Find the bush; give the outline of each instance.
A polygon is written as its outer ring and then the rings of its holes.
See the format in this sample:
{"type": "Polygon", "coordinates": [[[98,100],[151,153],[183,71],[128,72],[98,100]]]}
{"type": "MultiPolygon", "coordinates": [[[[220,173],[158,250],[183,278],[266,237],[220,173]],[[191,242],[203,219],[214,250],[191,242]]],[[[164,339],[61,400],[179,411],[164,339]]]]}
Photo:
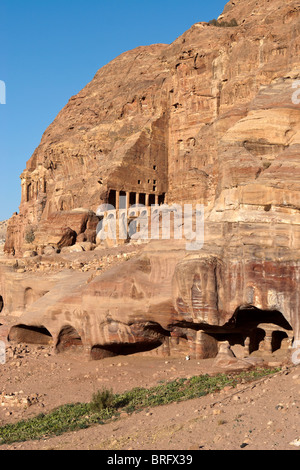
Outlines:
{"type": "Polygon", "coordinates": [[[218,22],[218,20],[214,19],[210,21],[209,22],[208,24],[213,26],[220,27],[234,27],[238,26],[237,20],[234,18],[229,21],[230,22],[224,21],[218,22]]]}
{"type": "Polygon", "coordinates": [[[98,393],[93,394],[92,400],[90,404],[91,408],[92,411],[97,412],[101,411],[105,409],[110,409],[114,407],[115,396],[114,395],[112,391],[113,390],[103,389],[102,390],[97,392],[98,393]]]}
{"type": "Polygon", "coordinates": [[[264,161],[263,163],[263,167],[265,170],[269,168],[271,166],[271,162],[269,161],[264,161]]]}
{"type": "Polygon", "coordinates": [[[35,234],[33,229],[31,228],[29,229],[28,229],[25,235],[25,241],[29,244],[33,243],[35,239],[35,234]]]}

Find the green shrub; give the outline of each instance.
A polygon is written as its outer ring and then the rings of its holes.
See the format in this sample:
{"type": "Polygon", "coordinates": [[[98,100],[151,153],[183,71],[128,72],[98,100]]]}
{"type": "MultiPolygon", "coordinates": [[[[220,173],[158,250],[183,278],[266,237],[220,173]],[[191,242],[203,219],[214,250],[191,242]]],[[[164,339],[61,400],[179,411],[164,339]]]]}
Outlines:
{"type": "Polygon", "coordinates": [[[28,420],[6,425],[0,427],[0,445],[39,439],[87,428],[97,424],[102,425],[112,419],[117,419],[121,410],[130,413],[137,412],[154,407],[201,397],[208,394],[220,391],[227,385],[235,387],[239,383],[247,383],[277,372],[281,369],[268,369],[263,368],[237,374],[219,374],[215,376],[204,375],[193,377],[189,379],[178,379],[172,382],[161,384],[150,389],[136,388],[122,394],[113,394],[111,390],[104,389],[94,394],[90,403],[81,403],[65,405],[60,407],[45,415],[41,414],[28,420]]]}
{"type": "Polygon", "coordinates": [[[103,389],[93,394],[93,395],[91,403],[90,402],[91,410],[94,412],[98,412],[106,409],[110,409],[114,407],[114,401],[115,399],[112,390],[104,389],[103,389]]]}

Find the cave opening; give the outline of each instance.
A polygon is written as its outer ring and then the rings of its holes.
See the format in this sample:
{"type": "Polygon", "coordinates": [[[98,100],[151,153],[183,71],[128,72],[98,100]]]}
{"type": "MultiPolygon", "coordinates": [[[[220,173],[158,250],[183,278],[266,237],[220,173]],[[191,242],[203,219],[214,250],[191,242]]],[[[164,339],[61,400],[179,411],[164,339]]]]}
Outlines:
{"type": "Polygon", "coordinates": [[[14,341],[19,343],[23,343],[45,345],[50,345],[53,343],[53,339],[51,333],[43,326],[40,327],[23,325],[17,325],[12,327],[9,333],[8,337],[9,341],[14,341]]]}
{"type": "Polygon", "coordinates": [[[272,352],[274,352],[281,349],[286,349],[287,345],[288,336],[286,332],[282,331],[273,331],[272,336],[271,346],[272,348],[272,352]]]}
{"type": "Polygon", "coordinates": [[[166,338],[170,336],[170,332],[166,330],[159,324],[155,322],[147,322],[146,324],[142,323],[132,323],[130,326],[134,340],[124,341],[123,343],[117,342],[113,342],[104,345],[96,344],[91,348],[91,360],[99,360],[111,357],[120,356],[125,356],[152,351],[158,348],[164,344],[166,338]]]}
{"type": "Polygon", "coordinates": [[[149,197],[149,206],[154,206],[155,204],[155,196],[154,194],[150,194],[149,197]]]}
{"type": "Polygon", "coordinates": [[[79,334],[76,329],[69,325],[63,327],[60,332],[58,338],[56,346],[56,350],[58,353],[62,353],[68,351],[76,351],[79,349],[81,350],[83,346],[82,340],[80,335],[79,334]]]}
{"type": "Polygon", "coordinates": [[[146,206],[146,195],[145,193],[141,193],[139,196],[139,203],[144,206],[146,206]]]}
{"type": "Polygon", "coordinates": [[[291,325],[280,311],[274,310],[262,310],[251,306],[249,307],[239,307],[229,322],[217,331],[208,331],[209,334],[219,341],[228,341],[231,346],[239,345],[247,348],[249,354],[258,351],[262,351],[272,353],[283,348],[287,348],[288,340],[292,341],[293,335],[293,330],[291,325]]]}
{"type": "Polygon", "coordinates": [[[26,202],[29,202],[31,199],[32,189],[32,185],[30,182],[27,186],[26,195],[26,202]]]}
{"type": "Polygon", "coordinates": [[[91,350],[91,360],[100,360],[111,357],[122,356],[126,356],[139,353],[146,352],[153,350],[157,348],[163,344],[159,339],[155,342],[147,343],[142,342],[130,343],[120,343],[105,345],[94,345],[91,350]]]}
{"type": "Polygon", "coordinates": [[[235,325],[235,328],[241,330],[248,330],[252,328],[256,328],[260,324],[273,324],[278,326],[286,330],[291,331],[292,327],[280,311],[274,310],[262,310],[255,307],[239,307],[235,313],[230,323],[235,325]]]}
{"type": "MultiPolygon", "coordinates": [[[[222,326],[203,324],[196,325],[189,322],[181,322],[176,325],[177,328],[182,329],[182,332],[186,329],[201,331],[207,336],[207,344],[210,344],[208,338],[215,340],[217,345],[223,342],[227,342],[236,356],[241,357],[246,357],[253,353],[257,352],[259,356],[272,354],[279,350],[281,354],[285,354],[294,342],[294,334],[292,326],[282,313],[277,310],[265,310],[250,306],[237,308],[234,314],[230,320],[222,326]]],[[[213,351],[209,357],[215,357],[215,352],[213,351]]]]}
{"type": "Polygon", "coordinates": [[[108,198],[108,204],[114,207],[115,209],[116,207],[116,190],[110,190],[108,198]]]}
{"type": "Polygon", "coordinates": [[[26,288],[24,294],[24,308],[26,308],[32,304],[36,299],[36,297],[32,288],[26,288]]]}
{"type": "Polygon", "coordinates": [[[264,329],[260,328],[255,328],[255,329],[251,331],[250,335],[249,348],[249,355],[253,352],[258,351],[261,347],[266,337],[266,332],[264,329]]]}
{"type": "Polygon", "coordinates": [[[130,192],[129,197],[129,206],[134,206],[136,203],[137,193],[133,192],[130,192]]]}

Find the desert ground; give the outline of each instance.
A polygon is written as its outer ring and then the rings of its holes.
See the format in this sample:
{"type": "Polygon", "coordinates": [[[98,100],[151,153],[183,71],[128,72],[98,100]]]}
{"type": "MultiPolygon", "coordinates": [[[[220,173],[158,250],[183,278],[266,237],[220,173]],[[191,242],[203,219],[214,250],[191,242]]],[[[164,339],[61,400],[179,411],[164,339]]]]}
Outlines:
{"type": "MultiPolygon", "coordinates": [[[[46,439],[0,446],[2,450],[192,450],[299,450],[300,426],[299,420],[300,398],[300,366],[289,364],[273,375],[250,383],[241,383],[235,388],[228,386],[222,391],[197,399],[156,407],[131,414],[122,413],[119,419],[86,429],[46,439]]],[[[8,363],[0,367],[2,402],[0,412],[0,424],[13,423],[49,411],[63,404],[90,401],[93,393],[102,388],[112,389],[116,394],[137,387],[149,387],[178,378],[189,378],[195,375],[213,373],[213,360],[187,360],[183,358],[170,359],[139,355],[111,358],[100,361],[88,361],[70,352],[58,355],[53,353],[48,347],[22,345],[10,345],[8,363]]],[[[272,359],[275,366],[279,358],[275,355],[272,359]]]]}
{"type": "MultiPolygon", "coordinates": [[[[222,391],[197,399],[156,407],[131,414],[121,413],[120,418],[102,425],[37,441],[24,442],[1,446],[0,450],[147,450],[297,450],[300,437],[299,411],[300,407],[300,365],[296,366],[291,362],[290,352],[278,350],[271,355],[262,355],[258,351],[250,355],[259,360],[263,359],[266,366],[282,369],[273,375],[248,383],[241,383],[235,388],[229,386],[222,391]]],[[[121,393],[137,387],[149,388],[165,382],[207,374],[211,375],[228,372],[217,367],[215,359],[198,360],[194,359],[187,360],[184,355],[174,358],[157,356],[156,352],[114,357],[95,362],[72,350],[57,354],[52,347],[9,342],[6,351],[6,363],[0,366],[0,426],[18,422],[50,411],[66,403],[91,402],[93,394],[104,388],[110,389],[115,393],[121,393]]],[[[95,263],[101,265],[101,272],[122,260],[124,256],[134,255],[142,248],[137,245],[106,250],[101,257],[96,252],[68,254],[47,265],[40,275],[48,275],[50,270],[58,271],[75,262],[80,264],[80,269],[90,271],[89,275],[97,275],[95,263]]],[[[43,263],[28,259],[20,268],[30,272],[43,268],[43,263]]],[[[0,326],[0,335],[4,340],[9,330],[9,324],[0,326]]]]}
{"type": "Polygon", "coordinates": [[[240,367],[272,367],[273,375],[232,385],[198,398],[109,417],[110,421],[60,436],[0,446],[0,450],[18,449],[165,450],[300,450],[300,366],[292,362],[292,345],[300,340],[300,255],[300,166],[299,61],[300,1],[236,0],[228,2],[218,20],[196,22],[170,44],[143,45],[120,55],[99,70],[89,84],[71,98],[45,132],[21,176],[21,203],[9,222],[0,224],[0,340],[8,341],[6,363],[0,366],[0,426],[47,413],[67,403],[90,403],[93,394],[104,388],[119,394],[137,387],[148,388],[179,379],[217,373],[232,374],[240,367]],[[163,215],[169,215],[173,204],[205,207],[197,210],[196,223],[184,212],[173,216],[170,233],[166,234],[163,215]],[[193,230],[202,239],[189,244],[193,230]],[[138,213],[124,210],[142,203],[138,213]],[[229,346],[243,350],[235,358],[229,346]],[[143,225],[154,206],[155,217],[143,225]],[[131,351],[135,356],[110,356],[131,351]],[[162,346],[160,353],[153,349],[162,346]]]}

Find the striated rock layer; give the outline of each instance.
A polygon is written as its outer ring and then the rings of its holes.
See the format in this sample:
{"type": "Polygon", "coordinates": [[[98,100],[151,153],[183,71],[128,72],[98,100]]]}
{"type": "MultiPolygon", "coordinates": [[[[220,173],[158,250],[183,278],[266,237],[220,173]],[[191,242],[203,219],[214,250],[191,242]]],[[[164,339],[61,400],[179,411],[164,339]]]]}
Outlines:
{"type": "Polygon", "coordinates": [[[276,342],[300,340],[299,303],[300,255],[300,184],[300,6],[298,1],[237,0],[227,4],[219,20],[228,22],[235,18],[239,26],[225,28],[198,22],[172,44],[141,47],[123,54],[97,72],[95,78],[76,96],[72,98],[45,133],[22,176],[22,199],[19,213],[10,219],[5,249],[7,253],[19,255],[30,248],[40,253],[50,244],[59,248],[76,243],[77,239],[94,242],[98,220],[94,213],[101,203],[119,204],[119,196],[127,195],[127,203],[199,203],[205,205],[205,243],[201,250],[189,253],[181,241],[150,242],[142,257],[124,264],[124,268],[105,273],[84,287],[76,286],[57,300],[57,304],[37,301],[10,333],[11,339],[28,340],[28,325],[33,328],[34,336],[40,340],[44,334],[60,351],[68,344],[79,344],[88,349],[95,359],[114,354],[157,348],[160,344],[165,352],[180,349],[183,341],[197,357],[215,356],[217,352],[217,343],[224,340],[247,347],[249,352],[262,346],[272,351],[276,342]]]}

